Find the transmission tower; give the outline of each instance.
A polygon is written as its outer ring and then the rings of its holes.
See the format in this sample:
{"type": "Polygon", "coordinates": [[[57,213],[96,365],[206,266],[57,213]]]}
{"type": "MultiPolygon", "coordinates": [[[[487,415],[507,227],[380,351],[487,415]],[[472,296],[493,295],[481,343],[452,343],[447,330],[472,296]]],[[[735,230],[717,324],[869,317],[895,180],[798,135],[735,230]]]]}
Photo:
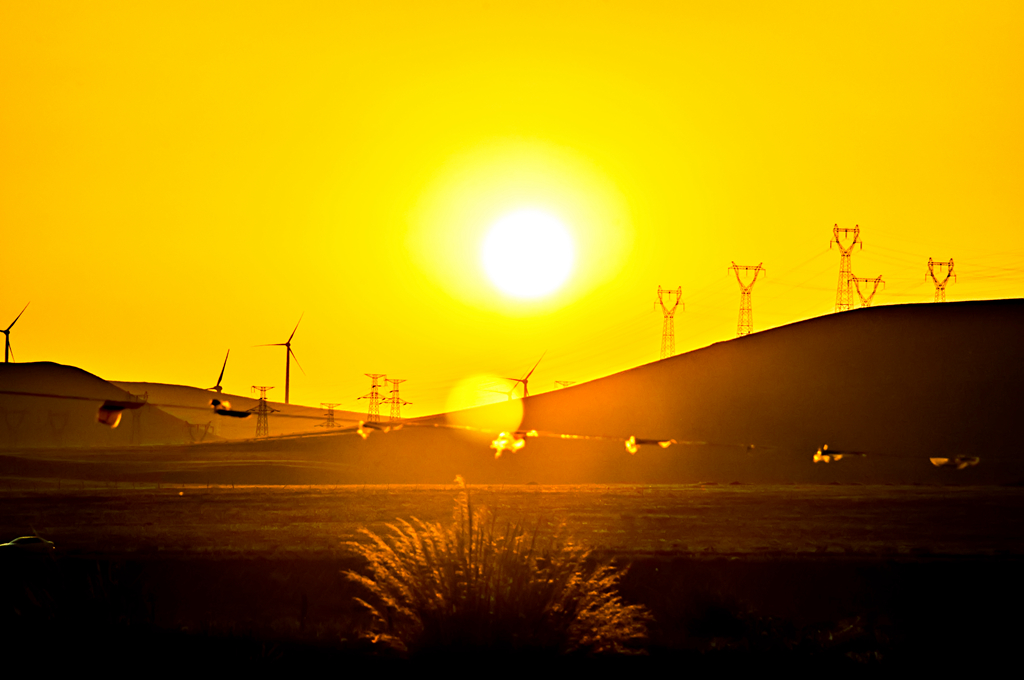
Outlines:
{"type": "Polygon", "coordinates": [[[928,274],[933,280],[935,287],[935,293],[934,302],[946,302],[945,289],[948,281],[951,276],[956,280],[956,276],[954,272],[954,263],[952,258],[947,262],[934,261],[929,257],[928,264],[928,274]],[[936,276],[935,269],[939,267],[939,277],[936,276]],[[945,276],[942,278],[942,268],[945,268],[945,276]]]}
{"type": "MultiPolygon", "coordinates": [[[[658,293],[658,301],[663,311],[663,328],[661,348],[661,359],[665,359],[674,355],[674,315],[676,308],[680,305],[681,291],[681,286],[675,290],[667,289],[662,289],[659,284],[658,293]],[[670,303],[674,294],[675,296],[675,302],[670,306],[666,305],[665,297],[667,297],[670,303]]],[[[682,309],[685,311],[685,304],[682,309]]]]}
{"type": "Polygon", "coordinates": [[[870,307],[880,284],[884,286],[884,282],[881,276],[873,279],[869,278],[851,277],[853,283],[858,296],[860,299],[860,307],[870,307]],[[860,288],[860,283],[873,284],[870,294],[865,296],[864,292],[860,288]]]}
{"type": "Polygon", "coordinates": [[[389,420],[393,422],[401,420],[401,405],[410,405],[412,402],[402,400],[399,393],[399,384],[406,381],[406,379],[385,379],[385,383],[391,383],[393,388],[389,391],[391,396],[384,400],[391,405],[389,420]]]}
{"type": "Polygon", "coordinates": [[[833,238],[830,242],[830,250],[833,243],[837,245],[841,253],[840,269],[835,306],[834,312],[847,311],[853,307],[852,262],[852,251],[858,243],[863,247],[863,243],[858,240],[860,231],[858,224],[853,228],[840,228],[834,224],[833,233],[833,238]],[[848,238],[852,233],[852,239],[847,247],[843,245],[843,241],[848,238]]]}
{"type": "MultiPolygon", "coordinates": [[[[140,444],[141,438],[141,427],[140,416],[141,418],[140,408],[133,408],[131,411],[131,425],[130,444],[135,445],[140,444]]],[[[146,404],[148,401],[148,391],[142,395],[129,394],[128,401],[146,404]]]]}
{"type": "Polygon", "coordinates": [[[573,385],[577,381],[559,380],[554,382],[558,388],[564,388],[573,385]]]}
{"type": "Polygon", "coordinates": [[[326,410],[325,416],[327,420],[323,423],[318,424],[317,427],[321,427],[332,428],[336,427],[334,409],[337,406],[341,403],[321,403],[321,407],[326,410]]]}
{"type": "Polygon", "coordinates": [[[741,300],[737,331],[737,338],[753,332],[751,291],[759,275],[766,271],[760,262],[757,266],[738,266],[733,261],[731,267],[727,270],[734,272],[741,290],[741,300]],[[744,283],[740,273],[746,274],[753,271],[753,276],[748,284],[744,283]]]}
{"type": "Polygon", "coordinates": [[[253,392],[258,390],[260,393],[259,403],[255,406],[247,411],[257,413],[256,438],[269,436],[269,423],[268,414],[279,411],[269,406],[266,395],[267,391],[274,388],[271,386],[254,386],[251,387],[253,392]]]}
{"type": "Polygon", "coordinates": [[[361,399],[369,399],[369,404],[367,418],[368,422],[380,422],[379,406],[381,401],[380,390],[380,386],[379,379],[385,378],[386,374],[363,374],[372,379],[372,383],[371,392],[358,398],[361,399]]]}

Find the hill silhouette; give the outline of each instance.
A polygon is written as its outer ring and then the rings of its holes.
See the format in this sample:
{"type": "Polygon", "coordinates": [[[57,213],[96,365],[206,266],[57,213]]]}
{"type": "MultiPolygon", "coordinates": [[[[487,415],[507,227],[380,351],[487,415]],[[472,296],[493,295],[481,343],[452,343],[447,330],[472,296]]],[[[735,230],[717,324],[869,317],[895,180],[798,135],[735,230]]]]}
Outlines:
{"type": "Polygon", "coordinates": [[[48,362],[0,364],[0,430],[0,450],[75,447],[114,447],[138,445],[179,444],[192,441],[194,437],[187,423],[148,403],[138,409],[123,411],[120,425],[113,429],[97,422],[97,410],[105,400],[120,401],[146,400],[145,392],[129,392],[79,368],[48,362]]]}
{"type": "MultiPolygon", "coordinates": [[[[228,400],[234,410],[248,410],[257,406],[259,399],[225,393],[221,394],[208,390],[188,386],[146,382],[130,382],[112,381],[113,385],[137,394],[148,393],[151,402],[161,405],[161,409],[181,419],[198,426],[210,423],[210,431],[219,437],[232,440],[253,438],[255,433],[255,416],[245,420],[215,416],[210,407],[211,399],[228,400]]],[[[323,409],[293,404],[285,404],[268,400],[268,405],[277,411],[268,418],[271,435],[287,435],[305,432],[314,433],[322,430],[326,420],[323,409]]],[[[365,414],[336,410],[335,417],[338,424],[354,424],[365,418],[365,414]]]]}
{"type": "Polygon", "coordinates": [[[618,441],[569,441],[547,438],[527,439],[526,447],[476,471],[480,481],[571,483],[596,482],[674,483],[698,481],[768,483],[1018,483],[1024,481],[1024,458],[1018,441],[1024,417],[1024,342],[1024,299],[884,306],[828,315],[741,337],[585,383],[525,399],[522,430],[607,436],[618,441]],[[930,457],[978,456],[980,465],[963,470],[934,467],[930,457]],[[681,442],[666,449],[647,445],[630,457],[621,440],[630,436],[681,442]],[[857,452],[838,461],[814,464],[812,455],[826,443],[831,451],[857,452]]]}
{"type": "MultiPolygon", "coordinates": [[[[107,473],[181,481],[258,483],[450,483],[457,473],[471,483],[789,483],[1019,483],[1024,481],[1024,460],[1017,442],[1024,405],[1019,389],[1024,375],[1024,300],[992,301],[876,307],[821,317],[719,343],[583,384],[525,398],[522,430],[536,429],[542,434],[600,435],[608,440],[568,440],[551,437],[527,438],[525,448],[496,460],[488,444],[495,434],[448,429],[444,414],[410,421],[400,430],[360,437],[352,430],[254,440],[142,448],[133,453],[133,467],[118,471],[116,457],[89,454],[107,473]],[[932,466],[929,457],[979,456],[980,465],[960,471],[932,466]],[[863,453],[827,464],[811,462],[814,452],[826,443],[831,450],[863,453]],[[669,447],[643,446],[631,456],[622,441],[628,437],[678,440],[669,447]]],[[[482,414],[501,406],[476,408],[482,414]]]]}
{"type": "Polygon", "coordinates": [[[979,456],[982,464],[960,473],[959,478],[991,481],[1024,478],[1019,432],[1024,420],[1024,300],[987,301],[874,307],[824,316],[724,342],[567,389],[527,399],[524,428],[702,441],[709,445],[640,451],[636,458],[675,459],[680,467],[690,466],[696,477],[782,481],[840,480],[853,481],[916,481],[949,478],[949,470],[935,470],[929,457],[979,456]],[[826,464],[811,464],[812,454],[824,443],[834,450],[861,451],[868,455],[826,464]]]}

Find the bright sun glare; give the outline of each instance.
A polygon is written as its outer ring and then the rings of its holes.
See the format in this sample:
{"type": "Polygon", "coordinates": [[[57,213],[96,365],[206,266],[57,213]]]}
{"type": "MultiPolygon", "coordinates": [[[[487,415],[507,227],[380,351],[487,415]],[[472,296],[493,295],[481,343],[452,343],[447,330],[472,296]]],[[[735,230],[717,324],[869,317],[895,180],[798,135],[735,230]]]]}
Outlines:
{"type": "Polygon", "coordinates": [[[493,224],[485,237],[481,254],[483,267],[491,281],[504,293],[519,298],[537,298],[556,291],[564,284],[572,271],[575,259],[575,247],[568,230],[556,217],[544,211],[535,209],[523,209],[506,215],[493,224]]]}

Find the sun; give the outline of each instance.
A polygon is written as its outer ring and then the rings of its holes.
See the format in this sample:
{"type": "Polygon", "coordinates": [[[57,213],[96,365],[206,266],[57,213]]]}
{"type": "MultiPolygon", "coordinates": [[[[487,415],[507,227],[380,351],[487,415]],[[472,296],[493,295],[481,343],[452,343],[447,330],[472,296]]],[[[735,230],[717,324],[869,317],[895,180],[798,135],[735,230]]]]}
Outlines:
{"type": "Polygon", "coordinates": [[[526,299],[542,297],[558,290],[569,278],[575,262],[575,246],[569,231],[560,220],[548,212],[537,209],[523,209],[504,215],[492,225],[484,239],[481,254],[482,265],[490,281],[502,292],[513,297],[526,299]]]}

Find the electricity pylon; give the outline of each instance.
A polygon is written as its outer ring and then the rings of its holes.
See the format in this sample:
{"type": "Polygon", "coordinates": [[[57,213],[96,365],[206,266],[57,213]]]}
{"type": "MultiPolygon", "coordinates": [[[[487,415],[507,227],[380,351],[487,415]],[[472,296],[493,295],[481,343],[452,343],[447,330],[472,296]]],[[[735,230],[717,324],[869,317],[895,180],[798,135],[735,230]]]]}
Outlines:
{"type": "Polygon", "coordinates": [[[863,243],[859,239],[859,224],[852,228],[839,228],[836,224],[833,229],[833,238],[830,242],[830,250],[833,243],[837,245],[841,253],[840,270],[834,312],[849,311],[853,307],[852,262],[852,251],[858,243],[863,247],[863,243]],[[848,247],[843,245],[843,240],[851,234],[853,235],[848,247]]]}
{"type": "MultiPolygon", "coordinates": [[[[140,408],[133,408],[131,411],[131,424],[130,443],[133,445],[139,445],[141,440],[141,423],[139,419],[141,418],[140,408]]],[[[148,402],[148,391],[142,395],[128,394],[128,401],[133,402],[140,402],[144,404],[148,402]]]]}
{"type": "Polygon", "coordinates": [[[574,384],[577,381],[558,380],[554,382],[558,388],[565,388],[574,384]]]}
{"type": "Polygon", "coordinates": [[[410,405],[412,402],[402,400],[399,393],[399,384],[407,379],[385,379],[385,383],[392,383],[392,388],[390,391],[390,395],[385,401],[391,404],[389,420],[393,422],[401,420],[401,405],[410,405]]]}
{"type": "Polygon", "coordinates": [[[741,300],[737,331],[737,338],[752,333],[753,329],[751,292],[759,274],[766,271],[760,262],[757,266],[738,266],[734,261],[728,271],[734,271],[741,290],[741,300]],[[741,277],[741,270],[744,274],[753,271],[753,277],[748,284],[744,283],[741,277]]]}
{"type": "Polygon", "coordinates": [[[270,412],[278,412],[278,410],[269,406],[266,395],[267,391],[274,388],[271,386],[258,386],[252,385],[252,392],[259,390],[260,396],[258,404],[247,411],[257,413],[256,438],[269,436],[269,422],[268,417],[270,412]]]}
{"type": "Polygon", "coordinates": [[[323,423],[316,425],[316,427],[321,427],[332,428],[336,427],[334,409],[337,406],[341,403],[321,403],[321,407],[326,410],[325,416],[327,420],[323,423]]]}
{"type": "Polygon", "coordinates": [[[884,282],[881,275],[874,279],[868,278],[850,277],[855,287],[857,294],[860,299],[860,307],[870,307],[880,284],[884,286],[884,282]],[[872,283],[874,284],[870,293],[866,297],[860,287],[860,283],[872,283]]]}
{"type": "Polygon", "coordinates": [[[379,406],[381,399],[379,390],[381,386],[378,382],[380,378],[385,378],[387,374],[363,374],[372,379],[372,383],[371,392],[358,398],[361,399],[369,399],[369,405],[367,415],[367,422],[380,422],[379,406]]]}
{"type": "MultiPolygon", "coordinates": [[[[681,291],[681,286],[675,290],[667,289],[662,289],[659,284],[658,291],[658,301],[663,311],[663,328],[661,348],[661,359],[665,359],[674,355],[674,315],[676,308],[680,305],[681,291]],[[671,295],[675,295],[675,301],[671,306],[667,306],[665,300],[666,295],[671,303],[671,295]]],[[[685,304],[682,309],[685,311],[685,304]]]]}
{"type": "Polygon", "coordinates": [[[951,275],[956,281],[956,276],[954,272],[954,263],[952,258],[947,262],[934,261],[929,257],[928,264],[928,274],[933,280],[935,287],[935,293],[934,302],[946,302],[945,289],[948,281],[951,275]],[[935,272],[936,267],[940,268],[940,277],[941,275],[941,268],[946,268],[945,275],[940,281],[935,272]]]}

